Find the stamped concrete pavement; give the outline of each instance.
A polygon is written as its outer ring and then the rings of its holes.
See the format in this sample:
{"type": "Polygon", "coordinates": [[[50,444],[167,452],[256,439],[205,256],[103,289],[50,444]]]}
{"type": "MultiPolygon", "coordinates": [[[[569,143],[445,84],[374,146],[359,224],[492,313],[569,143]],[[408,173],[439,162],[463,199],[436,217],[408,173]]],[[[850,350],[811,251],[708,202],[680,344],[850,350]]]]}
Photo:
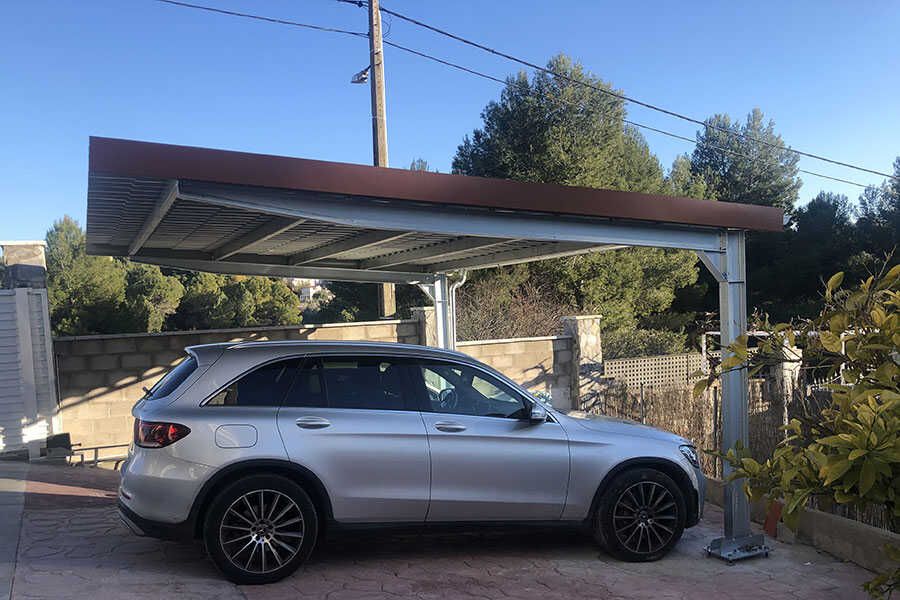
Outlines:
{"type": "Polygon", "coordinates": [[[29,468],[11,597],[20,600],[37,598],[144,599],[172,597],[191,599],[238,598],[277,600],[281,598],[376,599],[465,599],[538,598],[546,600],[582,598],[757,599],[775,598],[820,599],[866,598],[859,586],[872,574],[807,546],[776,543],[770,557],[743,561],[732,566],[703,554],[702,547],[722,529],[722,510],[710,506],[703,524],[689,530],[672,555],[656,563],[630,564],[615,560],[599,550],[581,531],[568,528],[480,528],[476,530],[402,533],[382,531],[330,532],[304,568],[279,583],[263,586],[233,586],[218,575],[199,544],[179,544],[135,537],[118,524],[115,507],[116,473],[101,470],[33,465],[29,468]]]}

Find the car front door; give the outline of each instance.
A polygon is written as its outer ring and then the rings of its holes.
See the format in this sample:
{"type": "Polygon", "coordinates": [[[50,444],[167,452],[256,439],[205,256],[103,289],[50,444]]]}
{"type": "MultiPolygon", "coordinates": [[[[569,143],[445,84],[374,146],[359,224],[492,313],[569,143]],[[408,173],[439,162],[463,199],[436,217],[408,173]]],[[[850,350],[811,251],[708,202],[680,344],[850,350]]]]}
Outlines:
{"type": "Polygon", "coordinates": [[[423,522],[427,511],[429,488],[429,463],[427,439],[409,374],[409,362],[403,359],[374,356],[321,356],[305,360],[278,414],[278,426],[288,454],[292,460],[313,472],[323,483],[330,498],[335,519],[344,522],[423,522]]]}
{"type": "Polygon", "coordinates": [[[565,504],[569,474],[569,455],[568,440],[561,426],[552,420],[534,424],[528,419],[532,401],[487,372],[462,363],[418,360],[412,374],[419,384],[424,420],[431,453],[431,499],[427,518],[428,522],[453,521],[553,520],[560,518],[565,504]]]}

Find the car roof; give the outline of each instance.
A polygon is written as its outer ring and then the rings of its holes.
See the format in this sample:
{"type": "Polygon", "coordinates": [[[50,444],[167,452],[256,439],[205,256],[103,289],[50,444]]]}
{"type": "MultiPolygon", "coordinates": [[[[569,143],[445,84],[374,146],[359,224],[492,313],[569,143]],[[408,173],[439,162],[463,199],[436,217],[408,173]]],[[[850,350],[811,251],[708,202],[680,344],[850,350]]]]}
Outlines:
{"type": "Polygon", "coordinates": [[[382,352],[389,354],[412,354],[422,357],[463,359],[470,362],[477,362],[471,356],[455,351],[426,346],[388,342],[328,340],[292,340],[288,341],[257,341],[229,342],[199,345],[187,347],[186,351],[196,356],[210,354],[218,355],[224,352],[262,351],[268,354],[277,354],[283,351],[285,355],[294,354],[298,352],[307,353],[354,352],[366,354],[382,352]]]}

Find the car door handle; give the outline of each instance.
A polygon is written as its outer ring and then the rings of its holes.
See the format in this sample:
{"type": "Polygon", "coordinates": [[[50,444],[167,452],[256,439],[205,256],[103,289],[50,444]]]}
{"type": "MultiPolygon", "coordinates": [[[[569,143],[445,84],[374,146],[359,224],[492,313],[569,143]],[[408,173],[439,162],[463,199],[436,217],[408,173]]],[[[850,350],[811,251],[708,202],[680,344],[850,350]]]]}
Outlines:
{"type": "Polygon", "coordinates": [[[441,421],[436,423],[435,424],[435,428],[441,431],[448,432],[461,432],[467,429],[463,424],[457,422],[449,421],[441,421]]]}
{"type": "Polygon", "coordinates": [[[326,419],[321,417],[309,416],[311,417],[301,417],[296,420],[296,425],[301,428],[306,429],[322,429],[330,426],[330,422],[326,419]]]}

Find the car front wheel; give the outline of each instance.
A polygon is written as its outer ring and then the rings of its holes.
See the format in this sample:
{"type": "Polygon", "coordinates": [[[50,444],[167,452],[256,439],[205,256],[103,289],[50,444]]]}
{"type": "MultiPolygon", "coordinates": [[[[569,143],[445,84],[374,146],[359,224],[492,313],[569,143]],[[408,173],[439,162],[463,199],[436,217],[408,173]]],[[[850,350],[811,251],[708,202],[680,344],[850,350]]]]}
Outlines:
{"type": "Polygon", "coordinates": [[[635,468],[616,476],[601,497],[594,520],[595,537],[613,556],[631,562],[642,562],[658,560],[667,554],[677,543],[682,536],[686,519],[686,504],[681,490],[669,476],[653,468],[635,468]]]}
{"type": "Polygon", "coordinates": [[[257,584],[274,582],[292,573],[307,559],[315,544],[318,531],[318,521],[314,505],[304,490],[291,480],[275,475],[256,475],[241,479],[222,490],[212,502],[204,524],[204,538],[207,550],[219,570],[232,581],[243,584],[257,584]]]}

